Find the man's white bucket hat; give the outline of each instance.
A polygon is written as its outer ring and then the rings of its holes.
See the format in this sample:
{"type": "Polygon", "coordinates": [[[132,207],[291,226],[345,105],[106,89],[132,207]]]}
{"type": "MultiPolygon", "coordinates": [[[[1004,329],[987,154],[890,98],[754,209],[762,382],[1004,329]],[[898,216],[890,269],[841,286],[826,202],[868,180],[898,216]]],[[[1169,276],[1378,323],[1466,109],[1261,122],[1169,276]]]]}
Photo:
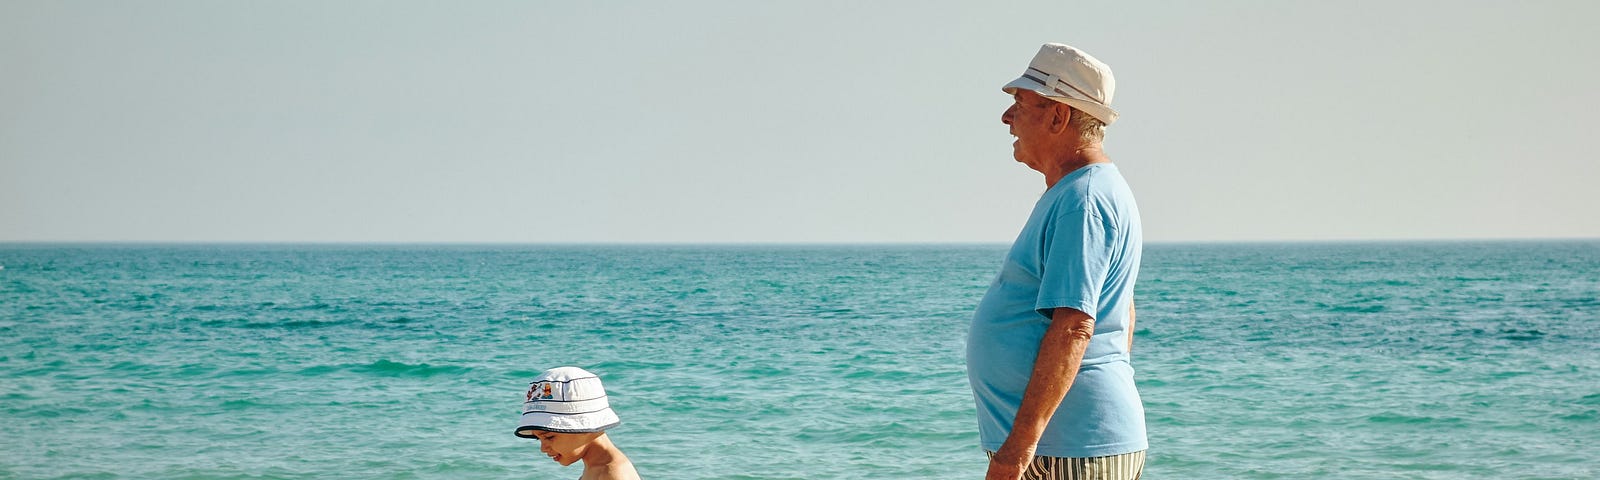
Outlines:
{"type": "Polygon", "coordinates": [[[546,371],[532,381],[526,395],[520,422],[514,434],[520,437],[534,437],[537,431],[545,431],[561,433],[579,433],[600,432],[620,424],[620,420],[610,406],[602,384],[598,376],[578,367],[560,367],[546,371]]]}
{"type": "Polygon", "coordinates": [[[1057,43],[1047,43],[1042,46],[1022,76],[1004,86],[1002,90],[1012,95],[1019,89],[1029,90],[1082,111],[1109,125],[1117,119],[1118,113],[1110,107],[1115,89],[1115,81],[1110,67],[1077,48],[1057,43]]]}

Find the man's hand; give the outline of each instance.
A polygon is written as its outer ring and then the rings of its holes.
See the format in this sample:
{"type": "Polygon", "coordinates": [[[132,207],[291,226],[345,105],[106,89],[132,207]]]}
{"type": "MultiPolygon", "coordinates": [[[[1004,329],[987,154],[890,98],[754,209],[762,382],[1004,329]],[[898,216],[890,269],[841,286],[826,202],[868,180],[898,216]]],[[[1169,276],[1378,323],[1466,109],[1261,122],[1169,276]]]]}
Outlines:
{"type": "Polygon", "coordinates": [[[1019,480],[1034,457],[1035,446],[1021,447],[1014,447],[1012,442],[1007,442],[991,457],[985,480],[1019,480]]]}
{"type": "Polygon", "coordinates": [[[1057,308],[1052,311],[1052,320],[1041,342],[1029,382],[1025,389],[1012,429],[1004,443],[991,460],[986,480],[1018,480],[1036,453],[1038,443],[1049,421],[1065,396],[1077,374],[1085,351],[1093,335],[1095,321],[1090,315],[1071,308],[1057,308]]]}

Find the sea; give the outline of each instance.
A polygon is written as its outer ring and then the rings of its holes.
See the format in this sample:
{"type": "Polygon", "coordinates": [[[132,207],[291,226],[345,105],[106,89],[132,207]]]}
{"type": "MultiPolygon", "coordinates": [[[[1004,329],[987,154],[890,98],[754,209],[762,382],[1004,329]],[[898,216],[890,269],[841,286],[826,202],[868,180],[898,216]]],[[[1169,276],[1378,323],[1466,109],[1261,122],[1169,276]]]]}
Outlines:
{"type": "MultiPolygon", "coordinates": [[[[0,479],[573,479],[581,469],[556,465],[513,432],[528,382],[546,368],[577,365],[600,375],[623,422],[609,434],[648,480],[979,479],[986,465],[964,368],[964,340],[972,311],[1000,266],[1006,245],[202,245],[0,244],[0,479]]],[[[1147,479],[1600,479],[1600,240],[1572,241],[1147,244],[1137,294],[1138,316],[1133,361],[1149,424],[1147,479]]]]}

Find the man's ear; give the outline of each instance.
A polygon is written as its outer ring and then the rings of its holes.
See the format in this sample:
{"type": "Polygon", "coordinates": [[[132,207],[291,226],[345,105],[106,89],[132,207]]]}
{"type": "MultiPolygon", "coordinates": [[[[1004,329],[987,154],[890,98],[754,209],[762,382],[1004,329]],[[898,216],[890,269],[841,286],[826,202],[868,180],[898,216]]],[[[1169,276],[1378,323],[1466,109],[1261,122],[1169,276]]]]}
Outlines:
{"type": "Polygon", "coordinates": [[[1053,112],[1050,118],[1049,131],[1053,134],[1060,134],[1066,131],[1070,122],[1071,115],[1073,111],[1072,107],[1064,103],[1058,102],[1050,102],[1054,104],[1053,112]]]}

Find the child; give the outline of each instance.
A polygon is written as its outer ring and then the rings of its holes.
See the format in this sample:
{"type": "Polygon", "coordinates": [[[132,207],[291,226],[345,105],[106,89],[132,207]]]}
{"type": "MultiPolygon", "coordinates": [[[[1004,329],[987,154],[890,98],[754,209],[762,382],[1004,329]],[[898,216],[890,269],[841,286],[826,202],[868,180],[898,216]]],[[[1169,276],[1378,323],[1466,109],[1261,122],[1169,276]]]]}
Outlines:
{"type": "Polygon", "coordinates": [[[604,431],[619,424],[620,420],[610,407],[600,379],[595,375],[578,367],[561,367],[546,371],[532,382],[526,396],[520,423],[514,434],[520,437],[538,439],[542,452],[564,466],[583,460],[584,470],[579,480],[640,480],[639,476],[631,462],[610,440],[604,431]]]}

